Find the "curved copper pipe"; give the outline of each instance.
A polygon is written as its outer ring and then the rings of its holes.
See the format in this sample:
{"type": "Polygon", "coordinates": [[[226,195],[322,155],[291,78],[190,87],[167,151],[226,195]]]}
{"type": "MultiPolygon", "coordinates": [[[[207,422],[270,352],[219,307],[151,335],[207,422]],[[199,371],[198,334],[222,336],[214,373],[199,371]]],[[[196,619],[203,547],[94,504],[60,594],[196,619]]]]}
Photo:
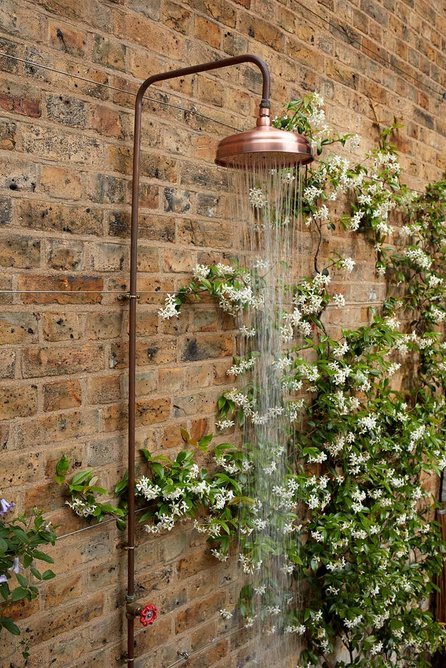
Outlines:
{"type": "MultiPolygon", "coordinates": [[[[136,423],[136,318],[137,286],[137,260],[139,197],[140,165],[141,121],[143,97],[149,86],[156,82],[245,63],[253,63],[260,69],[263,79],[261,109],[267,109],[270,105],[270,77],[268,68],[265,62],[255,55],[246,54],[216,61],[153,75],[143,82],[138,91],[135,104],[134,139],[131,226],[130,260],[129,319],[129,350],[128,440],[128,538],[127,542],[128,560],[128,580],[126,601],[129,608],[135,599],[135,576],[134,572],[135,532],[135,471],[136,455],[135,451],[136,441],[135,433],[136,423]]],[[[134,665],[134,616],[129,614],[127,626],[127,665],[134,665]]]]}

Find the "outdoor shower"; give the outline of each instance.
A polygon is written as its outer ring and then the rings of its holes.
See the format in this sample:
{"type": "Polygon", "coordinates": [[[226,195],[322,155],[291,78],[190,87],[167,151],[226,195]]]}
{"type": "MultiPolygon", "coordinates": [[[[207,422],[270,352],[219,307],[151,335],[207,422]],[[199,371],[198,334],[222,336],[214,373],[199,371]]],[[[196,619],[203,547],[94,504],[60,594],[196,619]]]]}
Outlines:
{"type": "Polygon", "coordinates": [[[259,58],[253,55],[247,54],[153,75],[144,81],[138,90],[135,107],[132,196],[129,304],[129,381],[128,414],[128,539],[126,547],[128,554],[128,579],[127,598],[128,639],[127,664],[134,665],[134,619],[145,609],[136,604],[134,563],[135,539],[135,488],[136,366],[136,306],[137,298],[138,217],[139,199],[141,134],[141,119],[144,94],[153,83],[170,79],[245,63],[252,63],[260,69],[263,79],[262,97],[259,107],[259,114],[256,128],[227,137],[219,143],[215,161],[217,165],[249,171],[263,169],[271,171],[308,164],[312,161],[311,147],[307,139],[298,134],[277,129],[271,126],[270,115],[270,77],[267,65],[259,58]]]}

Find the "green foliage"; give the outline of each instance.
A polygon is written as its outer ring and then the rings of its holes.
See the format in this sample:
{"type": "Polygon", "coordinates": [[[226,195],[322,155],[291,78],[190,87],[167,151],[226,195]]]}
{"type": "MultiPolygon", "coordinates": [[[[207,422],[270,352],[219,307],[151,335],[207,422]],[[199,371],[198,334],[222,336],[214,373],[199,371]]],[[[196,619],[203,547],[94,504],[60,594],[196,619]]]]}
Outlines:
{"type": "MultiPolygon", "coordinates": [[[[126,512],[125,503],[115,506],[107,502],[102,502],[97,498],[108,494],[107,490],[101,486],[97,485],[98,479],[92,470],[79,471],[73,475],[69,481],[66,480],[70,465],[68,458],[64,455],[59,461],[56,466],[56,471],[55,480],[58,484],[63,485],[66,495],[70,498],[65,502],[78,516],[83,517],[90,521],[95,518],[98,522],[103,521],[105,517],[110,516],[116,518],[117,525],[120,530],[125,529],[125,520],[126,512]]],[[[115,494],[119,496],[123,495],[126,490],[126,477],[115,485],[115,494]]]]}
{"type": "MultiPolygon", "coordinates": [[[[46,581],[54,577],[53,571],[49,569],[43,569],[36,562],[53,563],[53,559],[45,552],[41,550],[41,546],[54,545],[56,540],[54,529],[45,520],[41,511],[34,508],[29,516],[21,515],[10,520],[5,517],[0,517],[0,630],[4,629],[14,635],[20,635],[20,629],[7,614],[9,605],[24,600],[30,601],[38,597],[38,588],[37,584],[41,581],[46,581]]],[[[27,653],[26,646],[23,654],[26,659],[27,653]]]]}

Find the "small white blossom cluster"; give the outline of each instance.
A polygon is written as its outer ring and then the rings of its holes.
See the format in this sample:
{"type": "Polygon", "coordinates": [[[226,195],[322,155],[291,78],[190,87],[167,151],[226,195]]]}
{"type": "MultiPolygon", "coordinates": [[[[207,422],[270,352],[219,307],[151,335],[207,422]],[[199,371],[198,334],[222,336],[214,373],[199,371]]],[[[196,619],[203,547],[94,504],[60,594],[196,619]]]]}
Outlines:
{"type": "Polygon", "coordinates": [[[255,337],[257,332],[255,328],[249,328],[244,325],[242,325],[239,329],[240,334],[241,334],[248,339],[255,337]]]}
{"type": "Polygon", "coordinates": [[[223,419],[219,421],[216,421],[216,425],[219,430],[225,430],[230,428],[234,426],[235,424],[234,420],[228,419],[223,419]]]}
{"type": "Polygon", "coordinates": [[[162,491],[160,487],[153,484],[149,478],[142,476],[136,483],[136,490],[139,495],[144,497],[148,501],[152,500],[160,496],[162,491]]]}
{"type": "Polygon", "coordinates": [[[351,273],[355,267],[356,263],[352,258],[348,257],[344,258],[339,261],[339,266],[340,268],[345,270],[347,273],[351,273]]]}
{"type": "Polygon", "coordinates": [[[266,196],[261,188],[255,187],[249,188],[249,202],[252,207],[256,209],[263,209],[267,204],[267,200],[266,196]]]}
{"type": "Polygon", "coordinates": [[[343,385],[349,377],[352,370],[350,366],[346,365],[341,367],[339,362],[331,362],[328,364],[328,368],[335,373],[333,374],[332,380],[335,385],[343,385]]]}
{"type": "Polygon", "coordinates": [[[179,317],[179,312],[177,308],[177,300],[175,294],[167,294],[165,300],[165,304],[163,308],[159,309],[158,313],[161,319],[170,319],[173,317],[179,317]]]}
{"type": "Polygon", "coordinates": [[[194,267],[193,272],[193,274],[194,278],[199,279],[206,279],[208,276],[210,272],[210,267],[206,265],[198,264],[194,267]]]}
{"type": "Polygon", "coordinates": [[[255,363],[255,357],[240,360],[237,364],[233,364],[227,371],[226,374],[231,375],[238,376],[250,370],[254,367],[255,363]]]}
{"type": "Polygon", "coordinates": [[[251,285],[246,285],[243,287],[235,287],[224,282],[220,287],[220,297],[219,306],[226,312],[232,315],[236,315],[247,307],[254,309],[261,309],[264,304],[264,299],[262,295],[256,295],[251,285]]]}
{"type": "Polygon", "coordinates": [[[420,248],[409,248],[404,251],[405,256],[418,268],[422,270],[429,270],[432,264],[432,259],[420,248]]]}
{"type": "Polygon", "coordinates": [[[298,625],[290,625],[285,627],[285,633],[292,634],[302,635],[306,632],[306,628],[305,625],[301,624],[296,624],[298,625]]]}
{"type": "Polygon", "coordinates": [[[91,517],[95,511],[97,507],[95,504],[90,504],[86,502],[78,497],[74,497],[71,501],[66,501],[66,505],[67,505],[72,509],[74,513],[80,517],[85,517],[83,518],[91,517]]]}

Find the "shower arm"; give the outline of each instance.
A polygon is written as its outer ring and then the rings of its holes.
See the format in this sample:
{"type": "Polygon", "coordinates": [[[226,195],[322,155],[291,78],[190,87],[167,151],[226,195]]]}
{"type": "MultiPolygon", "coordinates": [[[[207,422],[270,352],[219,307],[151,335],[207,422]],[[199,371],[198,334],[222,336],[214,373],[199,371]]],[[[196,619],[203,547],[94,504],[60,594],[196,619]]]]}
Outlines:
{"type": "Polygon", "coordinates": [[[153,75],[141,84],[136,97],[134,127],[133,178],[132,185],[130,267],[129,306],[129,351],[128,355],[129,367],[128,396],[128,534],[126,547],[128,560],[127,585],[127,664],[134,666],[134,617],[132,605],[135,599],[135,514],[136,416],[136,303],[138,298],[137,291],[138,226],[141,138],[141,122],[143,98],[146,91],[152,84],[157,82],[245,63],[252,63],[260,69],[263,81],[262,94],[260,105],[260,116],[267,115],[270,105],[270,77],[268,68],[265,62],[255,55],[247,54],[153,75]]]}

